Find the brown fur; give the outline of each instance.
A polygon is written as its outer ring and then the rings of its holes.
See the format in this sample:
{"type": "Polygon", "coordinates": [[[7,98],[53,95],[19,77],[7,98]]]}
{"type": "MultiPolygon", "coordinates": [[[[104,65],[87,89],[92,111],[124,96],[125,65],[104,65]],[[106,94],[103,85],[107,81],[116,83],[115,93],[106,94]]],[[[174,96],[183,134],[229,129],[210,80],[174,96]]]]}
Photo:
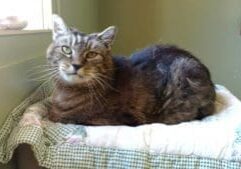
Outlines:
{"type": "Polygon", "coordinates": [[[87,125],[129,125],[133,126],[151,123],[158,123],[173,124],[202,118],[212,114],[214,111],[215,90],[208,69],[196,58],[186,51],[173,46],[161,45],[155,45],[135,53],[130,58],[118,57],[112,57],[110,48],[113,38],[115,32],[113,28],[109,28],[102,33],[86,35],[75,30],[68,30],[60,21],[58,29],[63,29],[61,32],[56,34],[54,41],[49,47],[47,56],[50,67],[57,70],[57,74],[54,77],[55,89],[52,98],[53,105],[49,114],[49,119],[56,122],[84,124],[87,125]],[[59,46],[67,45],[74,51],[70,56],[60,51],[59,46]],[[71,39],[73,35],[77,37],[75,40],[71,39]],[[80,35],[82,41],[76,40],[80,35]],[[67,33],[61,35],[64,29],[67,33]]]}
{"type": "MultiPolygon", "coordinates": [[[[181,88],[182,84],[174,84],[177,83],[183,83],[180,78],[184,78],[181,71],[183,66],[190,67],[190,66],[198,68],[199,64],[196,59],[184,57],[173,61],[172,66],[170,66],[170,70],[173,74],[172,78],[169,80],[169,84],[165,86],[159,86],[159,88],[163,88],[159,97],[157,97],[157,91],[154,86],[158,81],[154,78],[144,74],[145,71],[140,71],[138,67],[131,64],[131,59],[125,59],[121,60],[121,66],[118,66],[118,61],[113,61],[112,58],[106,63],[110,64],[105,66],[108,71],[101,70],[106,74],[109,74],[107,79],[103,79],[107,85],[103,86],[96,82],[93,82],[93,91],[91,91],[91,87],[85,84],[81,84],[72,86],[68,86],[63,82],[56,81],[56,88],[53,97],[53,108],[50,115],[50,119],[53,121],[67,123],[74,123],[90,125],[133,125],[131,126],[150,123],[160,123],[173,124],[201,118],[213,113],[214,89],[210,79],[198,79],[197,84],[189,79],[190,77],[185,80],[186,86],[185,90],[181,88]]],[[[207,75],[195,75],[195,72],[193,68],[193,72],[195,76],[209,76],[207,75]]],[[[157,46],[161,48],[163,46],[157,46]]]]}

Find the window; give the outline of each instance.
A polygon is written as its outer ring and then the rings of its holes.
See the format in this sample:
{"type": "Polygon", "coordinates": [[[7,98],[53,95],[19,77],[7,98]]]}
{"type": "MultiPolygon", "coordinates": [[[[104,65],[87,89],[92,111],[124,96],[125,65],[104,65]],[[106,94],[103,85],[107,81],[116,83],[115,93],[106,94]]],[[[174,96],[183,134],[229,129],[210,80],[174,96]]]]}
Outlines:
{"type": "Polygon", "coordinates": [[[50,29],[52,24],[51,25],[52,15],[52,1],[50,0],[0,0],[0,28],[2,25],[2,29],[12,29],[10,28],[16,29],[12,27],[7,28],[6,25],[4,28],[4,24],[9,24],[7,25],[14,24],[20,24],[24,25],[25,23],[26,27],[25,26],[24,30],[33,30],[50,29]]]}

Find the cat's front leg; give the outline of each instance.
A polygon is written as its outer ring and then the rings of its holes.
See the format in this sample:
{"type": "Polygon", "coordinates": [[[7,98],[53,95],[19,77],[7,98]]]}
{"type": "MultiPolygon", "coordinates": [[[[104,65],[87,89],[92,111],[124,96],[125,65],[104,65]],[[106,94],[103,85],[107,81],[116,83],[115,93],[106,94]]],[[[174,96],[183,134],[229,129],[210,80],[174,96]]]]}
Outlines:
{"type": "Polygon", "coordinates": [[[56,113],[56,111],[52,109],[51,109],[48,114],[48,118],[51,122],[55,122],[55,123],[59,122],[64,123],[64,119],[61,115],[60,113],[56,113]]]}
{"type": "Polygon", "coordinates": [[[48,107],[43,103],[39,103],[41,102],[34,104],[27,108],[24,113],[19,123],[21,127],[22,126],[33,125],[37,126],[41,126],[41,122],[43,118],[47,116],[48,112],[48,107]]]}
{"type": "Polygon", "coordinates": [[[72,115],[65,112],[59,111],[61,110],[56,110],[52,107],[49,111],[48,116],[48,120],[52,121],[50,122],[59,123],[65,123],[63,124],[72,123],[76,123],[77,119],[76,117],[70,116],[72,115]]]}

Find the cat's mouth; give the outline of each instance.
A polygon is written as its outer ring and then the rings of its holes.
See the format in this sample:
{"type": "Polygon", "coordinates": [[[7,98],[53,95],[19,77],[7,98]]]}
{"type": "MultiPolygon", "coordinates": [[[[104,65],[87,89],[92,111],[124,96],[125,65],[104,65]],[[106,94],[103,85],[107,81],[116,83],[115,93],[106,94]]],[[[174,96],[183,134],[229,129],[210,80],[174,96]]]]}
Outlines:
{"type": "Polygon", "coordinates": [[[75,76],[81,79],[82,79],[86,78],[84,76],[79,74],[76,72],[72,73],[67,73],[67,76],[75,76]]]}
{"type": "Polygon", "coordinates": [[[68,72],[61,70],[60,71],[60,76],[63,81],[64,79],[64,81],[72,84],[81,83],[88,81],[88,77],[86,77],[77,72],[68,72]]]}
{"type": "Polygon", "coordinates": [[[75,76],[82,79],[85,77],[76,72],[72,72],[74,73],[66,73],[67,76],[75,76]]]}
{"type": "Polygon", "coordinates": [[[75,76],[73,75],[79,76],[77,72],[72,72],[74,73],[65,73],[70,76],[75,76]]]}

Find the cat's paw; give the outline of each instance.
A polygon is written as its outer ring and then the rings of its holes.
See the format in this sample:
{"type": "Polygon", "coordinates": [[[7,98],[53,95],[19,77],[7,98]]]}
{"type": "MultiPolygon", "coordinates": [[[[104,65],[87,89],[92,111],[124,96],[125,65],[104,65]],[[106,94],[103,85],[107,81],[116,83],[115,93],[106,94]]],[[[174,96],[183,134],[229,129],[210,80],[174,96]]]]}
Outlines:
{"type": "Polygon", "coordinates": [[[20,126],[26,126],[30,125],[41,126],[41,122],[38,116],[37,116],[33,113],[25,113],[20,121],[20,126]]]}
{"type": "Polygon", "coordinates": [[[33,125],[37,126],[41,126],[41,121],[43,118],[47,113],[47,109],[44,105],[40,104],[35,104],[33,105],[28,108],[27,108],[22,117],[22,118],[19,123],[21,127],[22,126],[33,125]]]}

